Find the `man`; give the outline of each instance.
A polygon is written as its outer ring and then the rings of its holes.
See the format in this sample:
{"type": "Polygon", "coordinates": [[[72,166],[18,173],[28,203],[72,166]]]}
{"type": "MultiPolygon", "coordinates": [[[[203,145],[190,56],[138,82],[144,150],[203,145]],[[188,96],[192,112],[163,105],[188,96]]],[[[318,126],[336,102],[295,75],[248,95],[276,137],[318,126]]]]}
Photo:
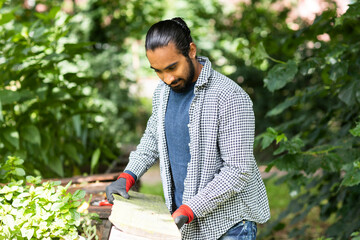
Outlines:
{"type": "Polygon", "coordinates": [[[172,214],[176,224],[181,231],[182,239],[256,239],[256,223],[265,223],[270,217],[268,202],[266,191],[253,155],[254,127],[254,117],[251,100],[241,87],[231,80],[211,68],[211,63],[207,58],[195,56],[197,48],[192,40],[189,29],[181,17],[155,23],[147,32],[145,47],[150,66],[157,74],[161,80],[153,96],[153,111],[142,139],[136,150],[130,154],[128,165],[118,179],[107,187],[106,191],[109,202],[113,201],[113,193],[129,198],[128,191],[135,182],[159,159],[166,206],[172,214]]]}

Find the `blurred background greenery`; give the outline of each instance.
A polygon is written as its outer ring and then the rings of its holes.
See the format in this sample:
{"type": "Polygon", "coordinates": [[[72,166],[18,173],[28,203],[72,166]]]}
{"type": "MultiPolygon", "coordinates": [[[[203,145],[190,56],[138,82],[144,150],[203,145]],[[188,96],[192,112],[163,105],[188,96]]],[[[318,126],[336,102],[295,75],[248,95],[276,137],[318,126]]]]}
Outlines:
{"type": "Polygon", "coordinates": [[[28,173],[45,177],[60,177],[116,171],[118,165],[125,164],[128,151],[139,141],[151,111],[150,82],[154,82],[154,73],[150,71],[143,46],[146,31],[154,22],[181,15],[188,24],[200,54],[209,57],[215,68],[237,82],[252,97],[256,119],[256,145],[255,154],[259,165],[267,166],[266,172],[281,171],[287,174],[266,180],[273,216],[271,221],[261,228],[261,239],[312,239],[316,238],[357,239],[360,226],[360,142],[360,50],[360,5],[358,1],[303,1],[269,0],[225,1],[208,0],[204,1],[186,0],[179,1],[161,0],[157,1],[143,0],[0,0],[0,161],[11,155],[16,155],[26,160],[24,164],[28,173]],[[310,6],[300,6],[310,2],[310,6]],[[314,6],[320,9],[312,11],[314,6]]]}

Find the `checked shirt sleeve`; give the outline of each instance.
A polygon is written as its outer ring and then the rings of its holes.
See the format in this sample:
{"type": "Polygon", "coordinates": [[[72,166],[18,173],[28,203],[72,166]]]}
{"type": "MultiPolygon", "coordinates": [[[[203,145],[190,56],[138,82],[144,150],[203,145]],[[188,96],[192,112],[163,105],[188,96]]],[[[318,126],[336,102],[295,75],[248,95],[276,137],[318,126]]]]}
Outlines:
{"type": "MultiPolygon", "coordinates": [[[[254,170],[257,166],[253,154],[254,131],[255,125],[254,115],[252,107],[252,103],[248,95],[242,90],[235,90],[220,97],[219,104],[219,117],[218,144],[221,157],[223,161],[223,165],[218,174],[201,190],[186,204],[191,208],[197,217],[203,217],[212,211],[231,197],[236,193],[240,193],[252,178],[254,174],[254,170]]],[[[243,194],[244,198],[250,195],[243,194]]]]}
{"type": "Polygon", "coordinates": [[[157,133],[157,128],[158,114],[157,114],[159,102],[158,103],[159,90],[159,86],[155,91],[153,99],[153,105],[152,114],[147,123],[147,126],[138,146],[136,150],[130,153],[129,159],[129,163],[125,169],[126,170],[130,171],[136,175],[138,180],[159,158],[158,146],[157,133]]]}

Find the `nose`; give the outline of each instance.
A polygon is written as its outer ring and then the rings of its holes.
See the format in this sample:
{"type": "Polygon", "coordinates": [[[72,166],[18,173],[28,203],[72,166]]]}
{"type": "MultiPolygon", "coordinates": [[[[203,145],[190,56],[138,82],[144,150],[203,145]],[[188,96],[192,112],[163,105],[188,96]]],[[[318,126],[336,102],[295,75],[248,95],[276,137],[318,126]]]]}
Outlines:
{"type": "Polygon", "coordinates": [[[172,74],[166,73],[165,72],[163,76],[163,80],[167,85],[171,85],[171,84],[175,79],[175,78],[172,74]]]}

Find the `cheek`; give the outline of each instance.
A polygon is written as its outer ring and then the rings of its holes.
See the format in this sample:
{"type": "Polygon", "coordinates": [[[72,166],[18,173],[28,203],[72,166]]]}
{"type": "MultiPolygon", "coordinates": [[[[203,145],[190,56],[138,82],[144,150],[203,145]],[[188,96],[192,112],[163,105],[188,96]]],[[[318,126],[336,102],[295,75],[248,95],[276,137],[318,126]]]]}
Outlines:
{"type": "Polygon", "coordinates": [[[161,73],[156,72],[156,74],[162,81],[163,79],[163,74],[161,73]]]}
{"type": "Polygon", "coordinates": [[[186,68],[182,67],[183,68],[178,68],[174,73],[174,74],[176,78],[180,78],[185,79],[187,75],[187,73],[186,68]]]}

